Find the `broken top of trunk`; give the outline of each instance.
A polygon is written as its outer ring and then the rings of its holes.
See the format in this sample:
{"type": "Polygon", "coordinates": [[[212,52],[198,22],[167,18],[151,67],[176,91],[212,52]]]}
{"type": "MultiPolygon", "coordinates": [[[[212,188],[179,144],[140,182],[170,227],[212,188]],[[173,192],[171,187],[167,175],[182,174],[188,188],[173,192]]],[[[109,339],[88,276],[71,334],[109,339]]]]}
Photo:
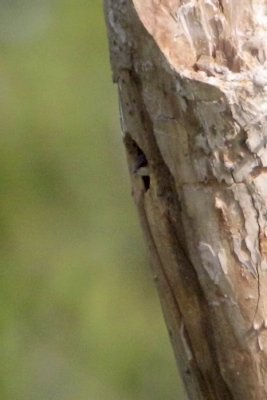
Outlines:
{"type": "MultiPolygon", "coordinates": [[[[195,138],[195,146],[205,154],[212,152],[209,166],[205,165],[202,157],[197,157],[192,161],[196,165],[192,180],[206,182],[214,178],[219,182],[223,181],[227,184],[247,182],[260,196],[267,197],[267,151],[266,147],[267,143],[267,29],[266,2],[259,0],[244,0],[240,6],[239,1],[215,0],[188,1],[166,0],[159,1],[151,0],[133,0],[140,19],[157,44],[172,68],[176,70],[183,79],[183,85],[177,82],[177,91],[182,97],[198,101],[196,113],[202,129],[195,138]],[[196,81],[218,88],[218,93],[198,85],[196,81]],[[225,113],[232,115],[232,121],[225,119],[225,113]]],[[[254,210],[255,214],[254,238],[248,257],[243,257],[242,264],[255,274],[259,262],[266,270],[267,266],[265,254],[265,235],[267,227],[262,217],[255,221],[258,210],[254,210]],[[263,257],[260,259],[260,249],[263,257]],[[259,239],[263,243],[257,243],[259,239]]],[[[216,206],[223,214],[227,207],[220,198],[216,198],[216,206]]],[[[244,200],[243,209],[249,205],[244,200]]],[[[258,203],[258,199],[254,198],[253,204],[258,203]]],[[[258,205],[262,212],[265,207],[258,205]]]]}
{"type": "Polygon", "coordinates": [[[157,1],[153,0],[134,0],[136,9],[143,24],[156,41],[158,45],[172,66],[192,79],[206,80],[204,75],[195,74],[194,71],[202,71],[201,64],[211,69],[210,74],[220,74],[233,71],[238,73],[263,64],[266,60],[267,32],[266,4],[264,0],[245,0],[240,3],[239,1],[215,0],[186,1],[168,0],[157,1]]]}

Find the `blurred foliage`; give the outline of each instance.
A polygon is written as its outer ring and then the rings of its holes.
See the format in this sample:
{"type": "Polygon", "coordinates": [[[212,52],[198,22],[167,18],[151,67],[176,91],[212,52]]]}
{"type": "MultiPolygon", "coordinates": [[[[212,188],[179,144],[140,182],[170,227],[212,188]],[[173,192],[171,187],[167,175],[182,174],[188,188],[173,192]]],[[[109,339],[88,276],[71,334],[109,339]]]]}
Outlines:
{"type": "Polygon", "coordinates": [[[179,385],[175,364],[155,291],[151,282],[137,218],[132,202],[121,141],[115,88],[112,84],[101,1],[69,0],[40,1],[34,0],[5,1],[0,0],[0,86],[1,131],[0,140],[0,252],[1,261],[0,302],[1,339],[0,350],[0,397],[4,400],[135,400],[183,399],[179,385]]]}

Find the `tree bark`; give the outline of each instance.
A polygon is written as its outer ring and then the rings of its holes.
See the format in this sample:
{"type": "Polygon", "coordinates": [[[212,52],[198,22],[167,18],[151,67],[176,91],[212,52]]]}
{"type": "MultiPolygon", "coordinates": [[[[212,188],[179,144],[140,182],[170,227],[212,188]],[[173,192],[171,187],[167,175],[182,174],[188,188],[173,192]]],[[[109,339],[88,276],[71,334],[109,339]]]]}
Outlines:
{"type": "Polygon", "coordinates": [[[267,40],[267,6],[264,0],[117,0],[104,0],[114,81],[118,84],[121,112],[121,122],[132,184],[132,189],[151,258],[151,263],[172,345],[190,399],[195,400],[254,400],[267,399],[267,147],[267,64],[266,60],[267,40]]]}

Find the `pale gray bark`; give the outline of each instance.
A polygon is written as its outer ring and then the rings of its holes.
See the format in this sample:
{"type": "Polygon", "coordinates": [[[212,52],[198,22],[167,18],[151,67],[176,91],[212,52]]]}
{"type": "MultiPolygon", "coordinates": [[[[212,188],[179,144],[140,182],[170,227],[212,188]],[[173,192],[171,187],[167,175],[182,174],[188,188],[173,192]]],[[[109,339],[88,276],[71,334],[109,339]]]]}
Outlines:
{"type": "Polygon", "coordinates": [[[267,2],[263,0],[160,0],[106,0],[105,5],[114,80],[118,85],[121,109],[121,121],[135,200],[150,253],[152,267],[174,351],[190,399],[197,400],[223,399],[246,400],[267,399],[267,168],[267,67],[266,59],[267,43],[267,2]],[[137,168],[140,154],[144,154],[148,162],[148,167],[137,168]]]}

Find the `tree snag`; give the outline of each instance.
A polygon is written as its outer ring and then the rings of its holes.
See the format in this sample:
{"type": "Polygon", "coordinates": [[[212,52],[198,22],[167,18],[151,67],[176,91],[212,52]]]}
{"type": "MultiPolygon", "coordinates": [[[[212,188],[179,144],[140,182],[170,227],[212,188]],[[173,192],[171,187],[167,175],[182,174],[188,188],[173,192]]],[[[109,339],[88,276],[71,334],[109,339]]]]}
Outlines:
{"type": "Polygon", "coordinates": [[[114,81],[118,84],[123,135],[128,159],[134,197],[149,250],[154,278],[157,286],[174,352],[190,399],[195,400],[267,400],[267,60],[267,2],[261,0],[104,0],[114,81]]]}

